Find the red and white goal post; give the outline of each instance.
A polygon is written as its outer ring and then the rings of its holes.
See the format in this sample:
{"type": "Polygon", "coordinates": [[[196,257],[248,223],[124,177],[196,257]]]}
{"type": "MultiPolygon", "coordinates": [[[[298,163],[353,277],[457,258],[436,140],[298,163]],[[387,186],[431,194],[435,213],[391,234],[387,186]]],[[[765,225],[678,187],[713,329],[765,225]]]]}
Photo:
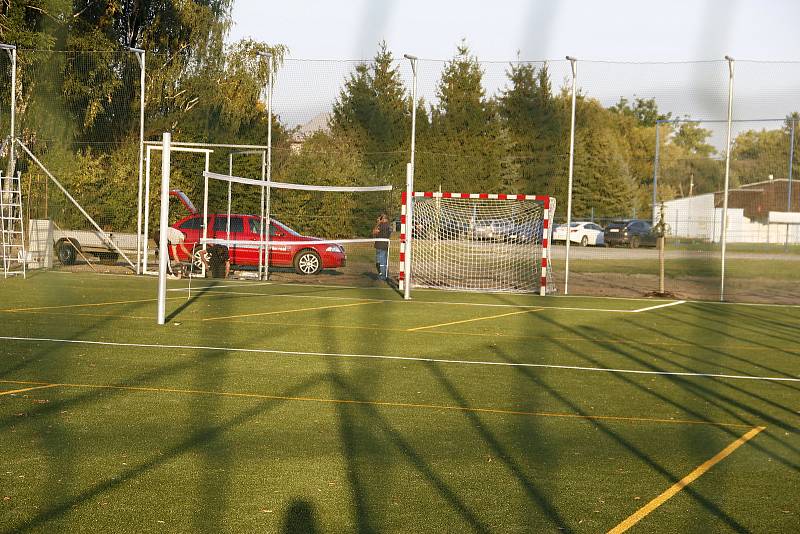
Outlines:
{"type": "Polygon", "coordinates": [[[555,292],[550,259],[550,247],[556,199],[548,196],[507,194],[432,192],[415,192],[409,196],[405,191],[402,196],[401,217],[399,287],[409,297],[411,288],[434,288],[468,291],[505,292],[538,292],[541,296],[555,292]]]}

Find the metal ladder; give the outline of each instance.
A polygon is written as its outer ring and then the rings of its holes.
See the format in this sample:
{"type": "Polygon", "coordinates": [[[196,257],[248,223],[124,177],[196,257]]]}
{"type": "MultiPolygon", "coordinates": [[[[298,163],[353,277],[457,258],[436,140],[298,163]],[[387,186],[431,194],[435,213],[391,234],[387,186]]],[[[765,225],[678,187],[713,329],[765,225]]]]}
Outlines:
{"type": "Polygon", "coordinates": [[[4,177],[0,171],[0,232],[2,243],[2,255],[4,278],[20,275],[26,278],[26,253],[24,241],[24,224],[23,220],[21,182],[19,173],[15,176],[4,177]]]}

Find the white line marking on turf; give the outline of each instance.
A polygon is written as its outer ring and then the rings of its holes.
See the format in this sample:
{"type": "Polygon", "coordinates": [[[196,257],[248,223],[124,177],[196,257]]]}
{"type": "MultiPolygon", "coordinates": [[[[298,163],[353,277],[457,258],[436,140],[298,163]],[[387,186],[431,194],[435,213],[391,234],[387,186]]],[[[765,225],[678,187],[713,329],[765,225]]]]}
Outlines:
{"type": "Polygon", "coordinates": [[[639,309],[633,310],[632,313],[638,313],[657,309],[662,308],[683,304],[687,301],[681,300],[670,302],[664,304],[656,305],[639,309]]]}
{"type": "Polygon", "coordinates": [[[508,367],[557,369],[631,374],[692,377],[734,379],[783,382],[800,382],[800,378],[786,377],[767,377],[748,375],[732,375],[705,373],[666,371],[656,371],[544,364],[484,361],[457,360],[402,356],[314,352],[248,348],[161,344],[151,344],[82,340],[72,340],[53,338],[42,338],[7,336],[0,336],[2,340],[16,341],[60,343],[124,347],[172,349],[271,354],[299,356],[311,356],[410,361],[428,363],[458,364],[508,367]]]}

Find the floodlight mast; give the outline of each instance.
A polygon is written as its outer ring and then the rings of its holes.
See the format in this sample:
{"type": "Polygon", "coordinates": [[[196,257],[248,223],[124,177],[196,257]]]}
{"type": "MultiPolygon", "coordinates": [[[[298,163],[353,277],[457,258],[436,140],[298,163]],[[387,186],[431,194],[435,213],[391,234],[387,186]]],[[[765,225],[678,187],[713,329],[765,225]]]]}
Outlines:
{"type": "Polygon", "coordinates": [[[411,299],[410,293],[412,273],[411,272],[411,267],[413,215],[413,200],[415,164],[416,111],[417,107],[417,57],[409,54],[404,54],[404,58],[409,59],[412,70],[412,118],[410,162],[407,166],[406,179],[406,200],[405,243],[401,245],[401,252],[403,256],[404,267],[403,280],[404,299],[407,300],[411,299]]]}
{"type": "Polygon", "coordinates": [[[7,51],[11,61],[11,82],[10,95],[11,99],[10,110],[10,133],[9,172],[9,176],[13,176],[15,169],[15,124],[16,102],[16,77],[17,47],[14,45],[0,43],[0,49],[7,51]]]}
{"type": "Polygon", "coordinates": [[[729,181],[730,169],[730,164],[732,117],[733,91],[734,69],[734,58],[728,55],[723,58],[728,62],[729,74],[728,99],[727,133],[726,154],[723,206],[721,232],[721,261],[720,284],[720,301],[724,301],[726,255],[728,214],[729,181]]]}
{"type": "Polygon", "coordinates": [[[576,91],[577,69],[577,58],[570,56],[565,56],[571,65],[572,76],[571,99],[571,120],[570,139],[569,162],[567,211],[566,232],[565,244],[566,248],[565,257],[565,271],[564,294],[568,295],[569,271],[570,245],[570,238],[572,199],[574,164],[575,119],[576,109],[576,91]]]}
{"type": "Polygon", "coordinates": [[[140,122],[139,129],[140,138],[139,149],[138,192],[137,231],[137,251],[136,274],[141,274],[142,270],[140,265],[143,248],[143,241],[147,239],[142,233],[143,186],[144,150],[144,130],[146,63],[146,53],[144,49],[131,47],[127,49],[136,55],[140,68],[140,111],[139,118],[140,122]]]}

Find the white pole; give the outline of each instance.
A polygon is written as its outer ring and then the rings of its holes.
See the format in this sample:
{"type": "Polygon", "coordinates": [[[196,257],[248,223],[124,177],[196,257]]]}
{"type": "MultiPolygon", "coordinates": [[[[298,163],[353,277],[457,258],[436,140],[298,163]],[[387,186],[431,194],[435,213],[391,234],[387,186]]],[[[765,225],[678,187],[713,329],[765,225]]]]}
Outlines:
{"type": "Polygon", "coordinates": [[[10,126],[10,131],[11,141],[9,154],[10,160],[10,172],[13,177],[15,165],[15,146],[14,142],[15,134],[16,95],[16,74],[17,52],[16,47],[12,47],[10,51],[12,65],[11,66],[11,103],[10,126]]]}
{"type": "MultiPolygon", "coordinates": [[[[208,200],[208,179],[205,177],[204,196],[204,214],[203,218],[204,238],[207,236],[208,200]]],[[[205,152],[204,177],[210,170],[210,152],[205,152]]],[[[200,273],[202,278],[206,276],[206,264],[204,260],[200,263],[202,265],[200,273]]],[[[206,256],[207,244],[204,242],[201,249],[201,253],[204,259],[206,256]]],[[[194,262],[194,258],[192,257],[191,261],[194,262]]]]}
{"type": "Polygon", "coordinates": [[[266,188],[262,187],[262,195],[266,192],[266,197],[262,204],[263,208],[262,213],[262,228],[264,247],[264,276],[259,272],[259,279],[269,279],[269,262],[270,250],[269,243],[270,237],[271,215],[270,211],[271,205],[271,190],[269,186],[271,179],[272,157],[272,107],[273,85],[274,81],[273,76],[273,63],[272,61],[273,55],[269,52],[258,53],[262,57],[266,58],[268,67],[267,96],[268,128],[266,170],[266,188]]]}
{"type": "Polygon", "coordinates": [[[139,117],[140,123],[139,127],[140,139],[139,148],[138,189],[137,224],[137,251],[136,274],[141,274],[140,266],[143,247],[143,243],[147,238],[142,235],[143,186],[144,139],[144,117],[145,95],[145,51],[140,49],[130,48],[130,51],[135,53],[140,66],[140,112],[139,117]]]}
{"type": "Polygon", "coordinates": [[[405,241],[403,252],[404,256],[404,299],[408,301],[411,297],[410,293],[412,280],[411,265],[413,222],[413,202],[415,159],[416,118],[417,100],[417,65],[418,57],[406,54],[403,56],[410,61],[412,70],[412,111],[411,146],[410,162],[407,167],[406,180],[406,208],[405,241]]]}
{"type": "Polygon", "coordinates": [[[570,143],[568,185],[567,215],[565,247],[566,245],[565,261],[565,272],[564,295],[568,294],[570,246],[570,232],[572,201],[574,164],[575,117],[576,113],[576,91],[577,69],[577,59],[566,55],[566,59],[570,61],[572,73],[572,88],[571,117],[570,143]]]}
{"type": "Polygon", "coordinates": [[[170,149],[171,135],[168,131],[163,134],[162,155],[162,170],[160,216],[159,231],[159,250],[158,297],[158,325],[165,325],[166,286],[169,255],[167,233],[167,229],[169,222],[169,199],[170,177],[170,149]]]}
{"type": "MultiPolygon", "coordinates": [[[[226,239],[231,239],[230,232],[231,207],[232,199],[232,182],[228,181],[228,186],[227,207],[226,234],[226,239]]],[[[229,175],[233,175],[233,153],[229,153],[229,175]]],[[[210,169],[206,168],[205,170],[207,171],[210,169]]]]}
{"type": "Polygon", "coordinates": [[[734,79],[734,59],[729,56],[724,56],[728,63],[729,71],[728,104],[727,140],[726,147],[726,159],[725,170],[721,238],[721,266],[720,289],[720,301],[724,301],[725,268],[728,220],[727,214],[728,206],[731,146],[732,124],[733,81],[734,79]]]}
{"type": "Polygon", "coordinates": [[[143,273],[148,273],[149,233],[149,201],[151,170],[150,171],[151,157],[151,153],[152,147],[148,145],[146,153],[145,182],[145,188],[146,194],[144,197],[144,219],[143,224],[144,230],[143,234],[144,240],[142,247],[143,254],[141,260],[143,273]]]}
{"type": "MultiPolygon", "coordinates": [[[[259,246],[259,256],[258,275],[259,279],[263,279],[264,265],[264,248],[263,244],[265,231],[264,226],[265,200],[265,188],[261,187],[260,204],[261,213],[260,230],[260,241],[262,242],[259,246]]],[[[261,175],[262,181],[266,181],[266,152],[261,150],[261,175]]]]}

